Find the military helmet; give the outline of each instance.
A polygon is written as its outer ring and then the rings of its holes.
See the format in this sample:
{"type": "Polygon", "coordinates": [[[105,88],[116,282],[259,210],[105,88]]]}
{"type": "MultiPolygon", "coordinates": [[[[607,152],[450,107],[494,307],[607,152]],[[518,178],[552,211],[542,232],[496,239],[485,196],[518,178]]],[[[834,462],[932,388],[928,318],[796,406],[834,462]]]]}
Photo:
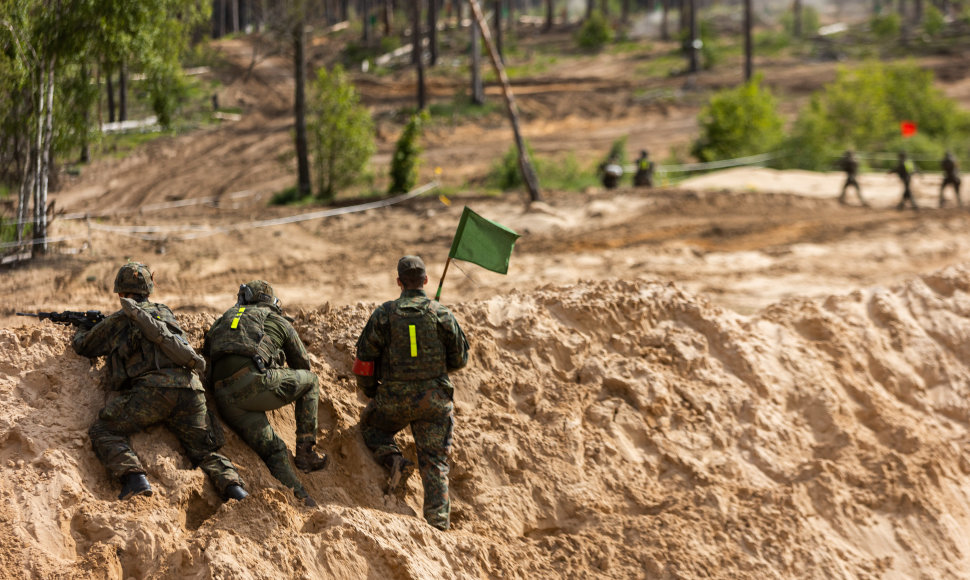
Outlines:
{"type": "Polygon", "coordinates": [[[114,293],[127,293],[147,296],[151,294],[154,286],[152,276],[148,266],[142,263],[134,262],[129,262],[120,268],[116,276],[114,283],[114,293]]]}
{"type": "Polygon", "coordinates": [[[274,305],[278,305],[279,301],[272,286],[267,282],[263,280],[254,280],[240,286],[237,298],[240,304],[253,304],[259,302],[265,302],[274,305]]]}

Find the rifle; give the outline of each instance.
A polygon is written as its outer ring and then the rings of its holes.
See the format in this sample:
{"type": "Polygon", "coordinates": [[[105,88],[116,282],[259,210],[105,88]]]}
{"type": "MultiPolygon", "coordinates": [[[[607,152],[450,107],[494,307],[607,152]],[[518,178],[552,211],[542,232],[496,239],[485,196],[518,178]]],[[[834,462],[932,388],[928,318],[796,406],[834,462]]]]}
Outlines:
{"type": "Polygon", "coordinates": [[[85,312],[67,311],[60,312],[16,313],[19,316],[29,316],[38,318],[42,320],[48,320],[60,324],[69,325],[89,330],[104,319],[105,315],[96,310],[90,310],[85,312]]]}

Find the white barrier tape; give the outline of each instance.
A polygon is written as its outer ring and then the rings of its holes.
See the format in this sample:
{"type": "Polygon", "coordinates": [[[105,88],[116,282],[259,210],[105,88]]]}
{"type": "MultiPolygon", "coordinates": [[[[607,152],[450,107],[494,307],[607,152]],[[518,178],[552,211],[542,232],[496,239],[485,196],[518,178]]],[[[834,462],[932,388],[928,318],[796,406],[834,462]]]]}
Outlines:
{"type": "Polygon", "coordinates": [[[46,243],[53,243],[73,240],[86,238],[88,236],[80,235],[73,236],[65,236],[54,238],[31,239],[18,242],[12,242],[0,243],[0,249],[5,249],[23,246],[34,245],[38,245],[46,243]]]}
{"type": "Polygon", "coordinates": [[[438,187],[438,181],[433,181],[410,192],[388,199],[362,204],[307,213],[281,218],[254,221],[246,223],[213,228],[208,226],[192,225],[168,226],[113,226],[94,223],[89,224],[92,229],[136,237],[144,240],[155,241],[174,238],[183,240],[194,239],[224,233],[254,228],[270,227],[365,211],[393,205],[424,194],[438,187]],[[185,233],[174,236],[153,234],[171,234],[185,233]]]}

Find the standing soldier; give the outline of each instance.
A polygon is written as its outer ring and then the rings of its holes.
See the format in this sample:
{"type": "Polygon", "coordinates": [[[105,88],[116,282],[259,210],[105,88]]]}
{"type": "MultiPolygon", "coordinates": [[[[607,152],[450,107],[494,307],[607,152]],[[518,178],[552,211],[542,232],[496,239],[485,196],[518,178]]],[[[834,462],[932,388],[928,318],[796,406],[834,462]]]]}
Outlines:
{"type": "Polygon", "coordinates": [[[840,167],[846,174],[846,180],[843,186],[840,196],[838,200],[840,204],[847,204],[847,191],[850,186],[854,187],[858,198],[862,206],[869,207],[869,204],[863,199],[857,178],[859,167],[859,163],[852,150],[847,150],[844,154],[840,161],[840,167]]]}
{"type": "Polygon", "coordinates": [[[909,160],[905,152],[898,153],[898,161],[896,166],[888,171],[888,173],[893,173],[898,175],[902,182],[903,186],[903,193],[900,201],[896,208],[898,210],[904,210],[907,199],[915,211],[919,209],[915,201],[911,188],[911,182],[913,175],[919,171],[913,162],[909,160]]]}
{"type": "Polygon", "coordinates": [[[202,468],[223,498],[241,500],[248,496],[242,481],[230,460],[217,452],[221,444],[206,408],[204,387],[192,371],[172,358],[183,360],[179,353],[169,350],[159,337],[164,336],[189,358],[198,357],[191,349],[171,310],[165,304],[148,302],[148,296],[154,291],[153,275],[145,264],[131,262],[120,268],[114,283],[114,290],[122,299],[123,309],[112,314],[90,329],[78,329],[71,346],[79,355],[91,358],[107,357],[106,370],[109,388],[123,392],[104,407],[89,431],[95,453],[111,474],[122,483],[121,500],[137,495],[152,496],[145,469],[130,445],[130,435],[162,422],[176,435],[193,465],[202,468]]]}
{"type": "Polygon", "coordinates": [[[273,476],[290,488],[309,507],[316,506],[294,471],[285,442],[274,432],[265,411],[275,410],[295,402],[296,434],[295,466],[306,473],[322,469],[327,465],[327,456],[315,453],[319,392],[318,378],[310,369],[310,362],[304,345],[289,320],[283,316],[280,302],[270,284],[262,280],[256,280],[240,286],[236,304],[215,321],[205,337],[204,353],[210,362],[210,377],[218,407],[223,418],[262,459],[273,476]]]}
{"type": "Polygon", "coordinates": [[[958,205],[962,208],[962,202],[960,194],[961,179],[958,173],[958,166],[951,152],[946,152],[941,164],[944,175],[943,181],[940,189],[939,200],[939,207],[941,208],[945,206],[944,194],[944,190],[947,185],[952,185],[958,205]]]}
{"type": "Polygon", "coordinates": [[[410,424],[417,451],[418,464],[424,488],[423,514],[429,524],[441,530],[448,530],[450,523],[450,503],[448,487],[449,459],[454,425],[453,402],[453,386],[447,373],[465,367],[468,357],[468,343],[452,312],[438,302],[430,300],[423,289],[428,279],[423,261],[418,256],[405,256],[399,259],[397,284],[403,291],[397,300],[386,302],[374,311],[358,339],[354,372],[365,395],[372,398],[362,413],[360,425],[364,440],[378,462],[389,471],[388,492],[402,489],[413,469],[413,464],[404,458],[394,439],[395,435],[410,424]]]}
{"type": "Polygon", "coordinates": [[[652,187],[655,165],[649,158],[648,152],[642,149],[636,163],[636,171],[634,175],[634,185],[639,186],[652,187]]]}
{"type": "Polygon", "coordinates": [[[620,164],[619,160],[616,155],[611,155],[607,160],[600,164],[598,171],[603,187],[607,189],[613,189],[617,187],[623,174],[623,168],[620,164]]]}

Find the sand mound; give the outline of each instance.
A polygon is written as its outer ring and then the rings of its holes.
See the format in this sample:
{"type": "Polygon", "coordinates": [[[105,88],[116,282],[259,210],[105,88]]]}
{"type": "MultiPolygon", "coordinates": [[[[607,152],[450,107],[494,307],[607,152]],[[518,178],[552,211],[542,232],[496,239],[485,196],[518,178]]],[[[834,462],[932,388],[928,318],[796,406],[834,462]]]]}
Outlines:
{"type": "MultiPolygon", "coordinates": [[[[381,472],[368,456],[355,425],[364,401],[356,392],[349,372],[354,340],[375,303],[292,312],[315,360],[322,384],[321,443],[334,460],[328,470],[303,477],[320,508],[304,509],[274,480],[256,456],[231,433],[225,451],[239,467],[254,496],[245,501],[222,504],[200,471],[191,469],[173,437],[160,427],[133,438],[157,494],[123,503],[90,448],[86,431],[106,397],[97,368],[72,353],[66,328],[33,325],[0,330],[0,520],[7,531],[0,540],[0,574],[14,578],[446,578],[456,577],[763,578],[968,577],[970,546],[963,531],[970,525],[969,361],[970,268],[958,267],[923,276],[894,289],[873,288],[824,300],[788,300],[749,318],[660,282],[614,280],[546,288],[458,305],[454,309],[473,345],[473,363],[455,376],[458,425],[453,460],[454,531],[441,534],[420,519],[420,483],[413,477],[405,501],[381,494],[381,472]]],[[[197,343],[213,316],[191,312],[182,317],[197,343]]],[[[292,449],[294,430],[291,409],[271,415],[292,449]]]]}

